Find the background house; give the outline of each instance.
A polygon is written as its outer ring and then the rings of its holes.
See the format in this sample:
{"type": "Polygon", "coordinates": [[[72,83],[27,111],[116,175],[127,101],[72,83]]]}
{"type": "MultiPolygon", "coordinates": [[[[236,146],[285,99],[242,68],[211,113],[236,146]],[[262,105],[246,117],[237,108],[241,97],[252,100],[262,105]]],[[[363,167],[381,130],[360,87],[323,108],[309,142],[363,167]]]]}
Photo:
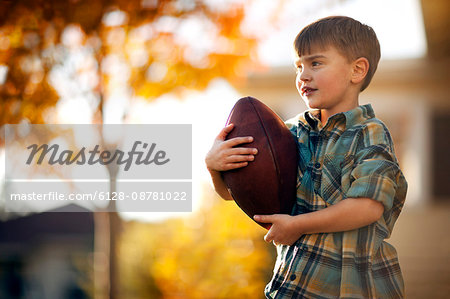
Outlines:
{"type": "Polygon", "coordinates": [[[86,270],[92,267],[92,253],[94,249],[94,228],[93,213],[83,209],[72,206],[72,212],[75,207],[79,212],[63,213],[59,209],[43,213],[34,214],[9,220],[4,222],[0,222],[0,298],[4,299],[17,298],[57,298],[78,299],[87,298],[85,292],[82,287],[92,278],[86,270]]]}

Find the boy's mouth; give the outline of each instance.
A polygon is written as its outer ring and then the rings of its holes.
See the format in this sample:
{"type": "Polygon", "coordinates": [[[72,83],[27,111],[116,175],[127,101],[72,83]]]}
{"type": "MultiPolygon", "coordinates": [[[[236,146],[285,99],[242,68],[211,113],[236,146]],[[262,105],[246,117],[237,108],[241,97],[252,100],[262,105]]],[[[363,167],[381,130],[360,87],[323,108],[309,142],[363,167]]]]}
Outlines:
{"type": "Polygon", "coordinates": [[[306,86],[301,88],[301,95],[304,96],[308,96],[312,94],[313,92],[317,90],[318,89],[316,89],[309,87],[306,86]]]}

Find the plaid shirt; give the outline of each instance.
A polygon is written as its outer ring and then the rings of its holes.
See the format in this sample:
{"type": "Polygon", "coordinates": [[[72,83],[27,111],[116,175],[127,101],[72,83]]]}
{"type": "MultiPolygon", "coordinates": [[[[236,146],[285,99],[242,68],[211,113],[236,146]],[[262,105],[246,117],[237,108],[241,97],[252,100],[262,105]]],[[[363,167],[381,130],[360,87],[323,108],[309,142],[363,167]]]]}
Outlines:
{"type": "Polygon", "coordinates": [[[406,194],[407,184],[395,157],[393,145],[388,129],[380,120],[376,119],[371,105],[364,105],[343,113],[331,116],[324,127],[320,121],[319,110],[310,110],[286,122],[291,131],[297,138],[300,158],[298,167],[297,202],[293,210],[293,215],[320,210],[346,199],[364,197],[380,201],[384,206],[384,214],[377,222],[355,230],[333,233],[305,234],[291,246],[283,245],[277,247],[278,255],[273,278],[266,287],[265,292],[267,298],[404,298],[404,286],[396,251],[393,246],[382,240],[389,237],[402,208],[406,194]]]}

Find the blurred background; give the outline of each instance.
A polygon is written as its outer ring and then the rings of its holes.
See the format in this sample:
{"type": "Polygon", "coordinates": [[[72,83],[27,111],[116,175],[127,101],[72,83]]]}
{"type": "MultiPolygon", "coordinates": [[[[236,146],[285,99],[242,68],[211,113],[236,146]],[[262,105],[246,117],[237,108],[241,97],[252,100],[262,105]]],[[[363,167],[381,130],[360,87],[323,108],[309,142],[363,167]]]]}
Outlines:
{"type": "MultiPolygon", "coordinates": [[[[193,127],[193,212],[186,213],[106,213],[81,210],[77,213],[61,213],[58,206],[51,212],[28,214],[0,213],[0,298],[244,298],[262,298],[263,287],[270,279],[276,253],[273,246],[262,241],[265,231],[245,216],[234,203],[221,201],[212,189],[203,160],[215,136],[223,126],[233,105],[240,97],[251,95],[268,104],[285,120],[307,109],[294,88],[295,70],[292,63],[292,43],[300,28],[319,18],[330,15],[348,15],[374,27],[381,43],[382,57],[378,70],[369,88],[361,94],[361,104],[372,103],[378,117],[386,123],[394,138],[396,153],[409,184],[407,202],[389,241],[397,247],[405,280],[407,298],[449,298],[450,291],[450,147],[450,2],[446,0],[398,0],[394,1],[332,0],[309,1],[299,0],[270,1],[212,0],[74,0],[62,1],[0,0],[0,124],[83,123],[112,124],[190,123],[193,127]]],[[[4,136],[2,132],[0,140],[2,166],[0,171],[4,188],[4,136]]]]}

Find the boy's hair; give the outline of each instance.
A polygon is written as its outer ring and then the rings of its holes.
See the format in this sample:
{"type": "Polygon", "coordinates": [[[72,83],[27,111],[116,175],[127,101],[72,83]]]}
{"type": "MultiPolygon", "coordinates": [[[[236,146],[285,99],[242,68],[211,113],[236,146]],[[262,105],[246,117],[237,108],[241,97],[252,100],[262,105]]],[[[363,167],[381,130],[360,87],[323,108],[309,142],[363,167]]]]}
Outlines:
{"type": "Polygon", "coordinates": [[[374,31],[371,27],[349,17],[341,16],[332,16],[318,20],[302,29],[294,41],[294,49],[299,56],[304,55],[309,55],[314,48],[325,49],[330,46],[334,47],[345,57],[351,62],[361,57],[365,57],[369,62],[369,69],[360,90],[363,91],[369,84],[377,68],[380,57],[380,46],[376,35],[374,31]]]}

